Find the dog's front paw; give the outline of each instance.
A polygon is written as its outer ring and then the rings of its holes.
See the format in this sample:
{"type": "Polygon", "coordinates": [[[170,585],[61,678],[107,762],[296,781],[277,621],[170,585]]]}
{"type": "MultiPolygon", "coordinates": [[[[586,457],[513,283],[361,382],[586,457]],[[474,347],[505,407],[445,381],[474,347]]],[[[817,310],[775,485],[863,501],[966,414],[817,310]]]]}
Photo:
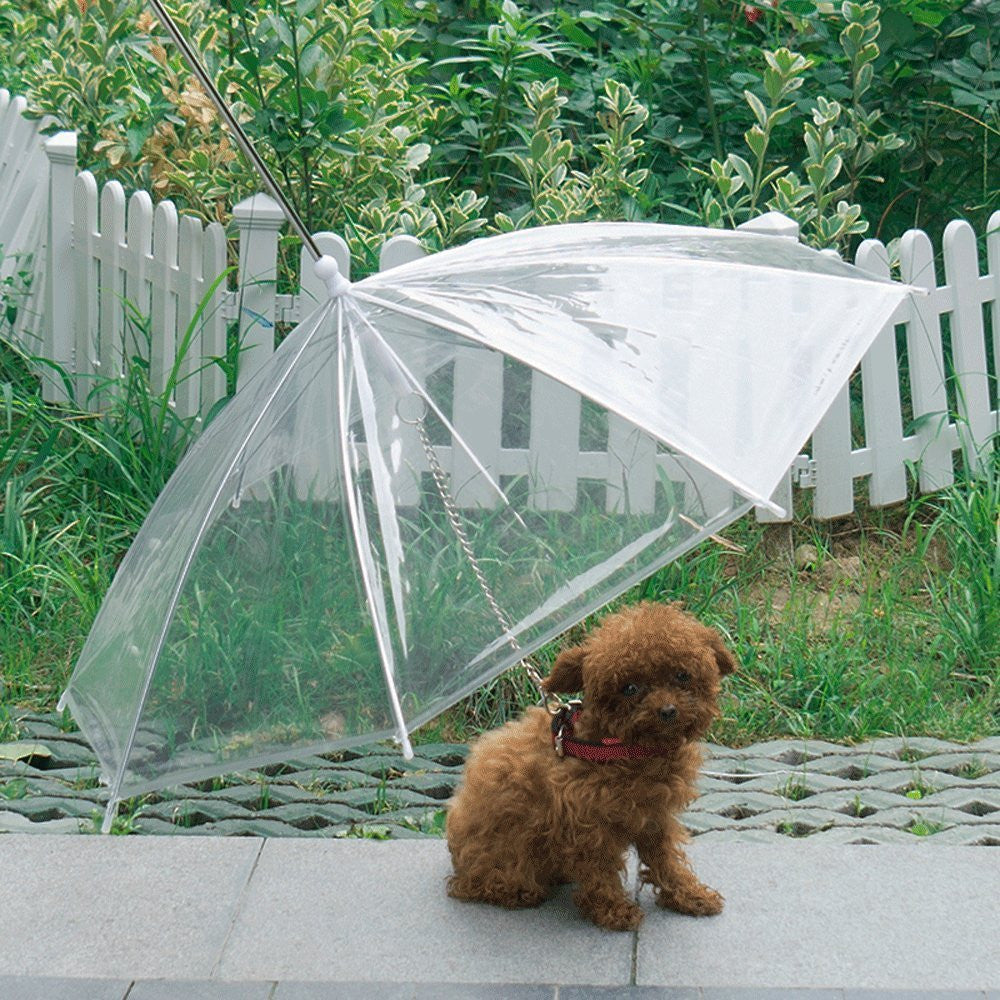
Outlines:
{"type": "Polygon", "coordinates": [[[699,883],[694,886],[660,888],[656,894],[657,906],[690,916],[709,916],[718,914],[723,910],[724,902],[722,895],[705,885],[699,883]]]}
{"type": "Polygon", "coordinates": [[[641,906],[626,897],[615,899],[600,898],[596,899],[578,896],[576,901],[581,910],[597,925],[606,929],[616,931],[627,931],[637,929],[645,917],[641,906]]]}

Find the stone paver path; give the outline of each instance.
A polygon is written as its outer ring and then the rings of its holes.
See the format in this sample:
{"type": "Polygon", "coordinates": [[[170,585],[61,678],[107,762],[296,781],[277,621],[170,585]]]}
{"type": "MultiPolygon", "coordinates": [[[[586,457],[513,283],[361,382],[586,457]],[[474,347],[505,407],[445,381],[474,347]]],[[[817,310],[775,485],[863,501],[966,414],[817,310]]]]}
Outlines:
{"type": "MultiPolygon", "coordinates": [[[[702,794],[684,818],[694,837],[703,842],[728,841],[763,842],[802,838],[830,844],[901,843],[1000,846],[1000,736],[966,746],[928,738],[890,738],[850,747],[818,741],[770,741],[739,749],[711,746],[701,785],[702,794]]],[[[386,745],[293,760],[242,775],[188,785],[150,795],[135,803],[122,825],[139,834],[192,834],[282,836],[439,837],[443,830],[444,804],[458,783],[467,749],[460,744],[417,745],[415,760],[407,761],[386,745]]],[[[99,827],[107,792],[99,786],[96,760],[80,733],[63,728],[57,715],[25,715],[18,720],[20,750],[6,750],[0,761],[0,832],[92,833],[99,827]]]]}

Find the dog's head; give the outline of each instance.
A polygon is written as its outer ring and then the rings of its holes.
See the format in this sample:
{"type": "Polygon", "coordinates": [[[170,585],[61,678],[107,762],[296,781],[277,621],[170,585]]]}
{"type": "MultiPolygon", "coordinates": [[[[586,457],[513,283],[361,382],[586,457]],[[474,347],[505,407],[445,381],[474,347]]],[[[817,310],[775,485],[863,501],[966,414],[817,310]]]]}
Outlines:
{"type": "Polygon", "coordinates": [[[673,743],[702,738],[718,712],[717,701],[721,678],[735,670],[737,663],[716,632],[676,606],[646,602],[610,616],[580,645],[561,652],[544,684],[551,693],[583,692],[584,706],[578,729],[580,737],[593,740],[609,736],[636,743],[673,743]]]}

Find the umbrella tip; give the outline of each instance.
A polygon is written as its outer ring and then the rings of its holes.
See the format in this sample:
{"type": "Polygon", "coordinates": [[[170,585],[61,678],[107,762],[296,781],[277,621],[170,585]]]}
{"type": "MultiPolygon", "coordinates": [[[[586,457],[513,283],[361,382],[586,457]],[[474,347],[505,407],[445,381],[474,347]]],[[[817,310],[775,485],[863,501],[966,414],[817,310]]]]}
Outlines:
{"type": "Polygon", "coordinates": [[[352,283],[341,274],[336,260],[331,255],[323,255],[316,260],[314,267],[314,273],[326,286],[330,299],[336,299],[350,289],[352,283]]]}

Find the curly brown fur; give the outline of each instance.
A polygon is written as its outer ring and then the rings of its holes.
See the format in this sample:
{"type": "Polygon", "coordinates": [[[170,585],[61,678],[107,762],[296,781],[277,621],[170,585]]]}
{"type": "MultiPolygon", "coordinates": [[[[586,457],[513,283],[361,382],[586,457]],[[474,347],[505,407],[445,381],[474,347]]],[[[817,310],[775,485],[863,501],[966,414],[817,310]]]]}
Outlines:
{"type": "Polygon", "coordinates": [[[642,908],[625,893],[622,880],[627,849],[633,844],[639,853],[641,881],[653,886],[657,905],[694,916],[717,914],[723,907],[722,897],[695,878],[682,848],[688,836],[677,817],[696,796],[695,783],[702,758],[698,744],[716,715],[720,679],[737,665],[717,634],[675,605],[642,603],[610,616],[581,645],[562,651],[545,683],[548,692],[583,692],[583,710],[575,725],[575,739],[597,742],[607,737],[668,748],[668,756],[598,763],[554,754],[549,717],[543,708],[530,708],[522,718],[481,736],[470,755],[461,786],[449,804],[446,832],[454,870],[447,888],[453,897],[515,908],[539,905],[560,883],[576,883],[575,903],[594,923],[612,930],[634,930],[644,918],[642,908]]]}

